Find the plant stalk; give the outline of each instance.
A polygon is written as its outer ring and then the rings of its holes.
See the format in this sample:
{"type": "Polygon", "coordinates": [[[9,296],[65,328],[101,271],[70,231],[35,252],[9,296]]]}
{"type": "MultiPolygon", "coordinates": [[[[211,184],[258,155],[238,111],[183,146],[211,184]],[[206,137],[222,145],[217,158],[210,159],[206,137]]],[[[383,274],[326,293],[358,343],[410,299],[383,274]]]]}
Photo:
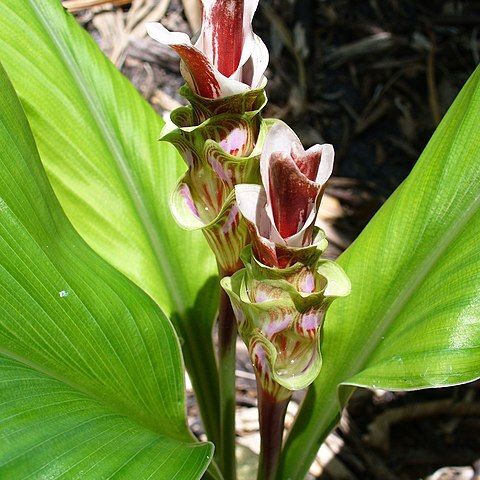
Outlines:
{"type": "Polygon", "coordinates": [[[181,346],[186,367],[198,404],[204,429],[209,441],[218,446],[220,439],[220,426],[218,416],[218,412],[220,407],[219,390],[219,384],[216,359],[213,343],[211,345],[211,349],[200,350],[194,336],[185,333],[185,325],[179,320],[176,325],[176,330],[179,336],[184,339],[185,344],[181,346]]]}
{"type": "Polygon", "coordinates": [[[220,397],[220,423],[221,427],[219,451],[219,458],[220,468],[223,474],[225,480],[236,480],[235,435],[235,414],[236,398],[235,375],[236,345],[237,329],[235,316],[228,296],[222,288],[220,296],[220,301],[218,327],[218,337],[219,345],[218,349],[219,371],[220,397]]]}
{"type": "Polygon", "coordinates": [[[261,442],[257,480],[275,480],[277,477],[278,466],[282,445],[285,415],[291,395],[286,398],[277,399],[263,389],[259,380],[257,378],[258,405],[261,442]]]}

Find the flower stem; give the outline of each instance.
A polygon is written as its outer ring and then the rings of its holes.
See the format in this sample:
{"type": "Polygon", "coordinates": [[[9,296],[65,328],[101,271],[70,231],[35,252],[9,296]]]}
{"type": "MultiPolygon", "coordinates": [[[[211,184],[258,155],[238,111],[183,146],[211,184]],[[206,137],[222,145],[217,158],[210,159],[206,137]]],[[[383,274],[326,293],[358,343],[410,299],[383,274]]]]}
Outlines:
{"type": "Polygon", "coordinates": [[[261,442],[257,480],[275,480],[281,451],[284,426],[284,420],[287,408],[291,395],[278,399],[265,391],[262,387],[261,383],[257,380],[258,403],[260,431],[261,442]]]}
{"type": "Polygon", "coordinates": [[[220,395],[220,420],[221,430],[219,450],[220,468],[223,474],[225,480],[235,480],[236,476],[235,441],[235,414],[236,398],[235,377],[236,343],[237,331],[235,318],[228,295],[222,289],[220,298],[220,302],[218,326],[218,332],[219,348],[218,348],[220,395]]]}

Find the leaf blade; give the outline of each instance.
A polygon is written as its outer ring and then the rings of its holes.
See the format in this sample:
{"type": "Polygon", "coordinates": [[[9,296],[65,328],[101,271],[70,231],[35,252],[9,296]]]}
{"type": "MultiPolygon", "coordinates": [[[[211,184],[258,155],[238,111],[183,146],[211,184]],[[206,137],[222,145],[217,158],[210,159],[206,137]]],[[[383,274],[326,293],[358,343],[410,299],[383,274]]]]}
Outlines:
{"type": "Polygon", "coordinates": [[[343,385],[338,393],[342,406],[352,392],[352,385],[405,390],[457,384],[473,380],[480,377],[480,263],[475,240],[480,232],[480,196],[478,191],[480,155],[480,141],[478,132],[480,100],[480,71],[478,67],[456,100],[432,138],[411,174],[386,203],[361,235],[339,260],[352,280],[352,296],[333,304],[326,319],[323,348],[324,368],[309,394],[287,445],[282,479],[305,472],[320,443],[338,419],[337,385],[343,385]]]}
{"type": "Polygon", "coordinates": [[[96,478],[109,478],[115,475],[125,478],[149,478],[168,479],[180,472],[188,478],[198,478],[204,468],[203,461],[205,445],[183,444],[144,428],[127,418],[112,411],[93,399],[72,389],[57,381],[11,359],[0,357],[0,413],[0,437],[2,444],[0,455],[0,475],[4,478],[62,478],[77,479],[92,475],[96,478]]]}
{"type": "Polygon", "coordinates": [[[148,293],[170,317],[182,339],[185,359],[192,382],[198,392],[206,428],[213,441],[218,437],[219,427],[215,419],[218,403],[216,396],[208,393],[219,391],[211,332],[217,308],[219,291],[214,260],[200,232],[184,232],[177,227],[169,212],[167,196],[186,167],[171,145],[156,141],[164,122],[104,56],[90,37],[56,1],[21,0],[17,1],[0,0],[0,47],[5,67],[23,103],[48,177],[67,215],[81,235],[94,250],[148,293]],[[209,374],[205,376],[199,367],[203,362],[209,374]]]}
{"type": "Polygon", "coordinates": [[[141,453],[152,478],[171,478],[179,468],[199,478],[207,466],[212,452],[212,444],[194,444],[186,425],[182,360],[177,338],[170,323],[156,304],[142,291],[93,252],[74,230],[61,209],[47,181],[26,119],[13,89],[0,65],[0,368],[0,382],[9,385],[0,392],[0,436],[3,440],[0,455],[0,470],[5,478],[34,475],[50,464],[54,469],[71,467],[78,457],[72,454],[81,436],[89,457],[99,448],[97,435],[101,435],[97,412],[102,412],[101,418],[115,418],[108,421],[109,428],[118,432],[116,422],[137,433],[131,440],[136,446],[133,451],[125,447],[113,460],[102,464],[113,474],[120,468],[144,469],[132,455],[141,453]],[[88,405],[81,417],[70,411],[61,420],[63,396],[66,403],[79,401],[88,405]],[[179,453],[160,473],[155,462],[157,457],[168,461],[169,451],[179,453]],[[192,455],[193,464],[178,465],[177,459],[186,461],[192,455]],[[46,416],[52,419],[52,429],[46,429],[46,416]],[[86,433],[78,422],[90,425],[86,433]]]}

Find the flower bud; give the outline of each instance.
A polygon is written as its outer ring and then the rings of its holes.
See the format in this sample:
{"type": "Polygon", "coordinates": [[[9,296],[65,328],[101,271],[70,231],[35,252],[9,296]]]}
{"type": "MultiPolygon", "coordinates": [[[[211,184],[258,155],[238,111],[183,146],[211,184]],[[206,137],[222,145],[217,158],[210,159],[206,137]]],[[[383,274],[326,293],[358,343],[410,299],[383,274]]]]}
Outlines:
{"type": "Polygon", "coordinates": [[[265,264],[282,268],[294,264],[298,259],[296,249],[301,249],[323,239],[314,238],[315,229],[314,225],[325,184],[332,172],[334,152],[330,144],[316,145],[305,151],[296,135],[288,126],[281,122],[273,124],[266,136],[260,160],[260,172],[263,186],[255,185],[239,185],[235,188],[238,205],[248,223],[255,255],[265,264]]]}
{"type": "Polygon", "coordinates": [[[245,92],[251,89],[263,88],[266,82],[264,75],[268,62],[268,51],[261,39],[253,33],[252,26],[253,17],[259,0],[203,0],[203,12],[202,27],[195,45],[193,45],[186,33],[170,32],[159,23],[150,23],[146,25],[148,34],[160,43],[171,46],[182,58],[181,68],[182,74],[193,91],[202,97],[211,98],[225,97],[245,92]]]}

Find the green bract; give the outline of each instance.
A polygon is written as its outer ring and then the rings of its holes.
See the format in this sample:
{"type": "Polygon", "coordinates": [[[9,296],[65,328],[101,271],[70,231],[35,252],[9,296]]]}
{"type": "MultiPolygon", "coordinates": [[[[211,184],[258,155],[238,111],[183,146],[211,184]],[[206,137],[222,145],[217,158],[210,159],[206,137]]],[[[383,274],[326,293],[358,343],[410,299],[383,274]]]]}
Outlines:
{"type": "Polygon", "coordinates": [[[304,388],[314,381],[321,369],[320,338],[325,312],[335,298],[348,295],[350,291],[350,282],[341,268],[330,260],[319,260],[309,265],[298,263],[288,268],[282,269],[265,266],[255,259],[250,245],[241,253],[245,267],[229,278],[224,278],[221,283],[232,301],[240,335],[246,344],[256,370],[257,378],[261,381],[263,389],[277,399],[282,396],[287,397],[291,391],[304,388]]]}
{"type": "Polygon", "coordinates": [[[265,105],[267,101],[264,87],[246,91],[246,92],[226,97],[214,98],[205,98],[195,93],[188,85],[184,85],[179,90],[180,94],[188,101],[190,105],[186,107],[181,107],[175,112],[186,111],[183,109],[193,109],[191,116],[193,120],[193,124],[197,125],[214,116],[224,114],[241,114],[248,112],[260,111],[265,105]]]}
{"type": "Polygon", "coordinates": [[[189,230],[201,229],[215,255],[222,272],[232,273],[240,267],[240,252],[248,242],[248,229],[238,209],[233,191],[235,184],[259,182],[259,159],[267,125],[260,113],[267,100],[263,90],[257,90],[229,97],[213,100],[200,97],[192,92],[187,86],[182,91],[191,102],[192,106],[182,107],[171,113],[171,123],[166,125],[162,133],[161,140],[170,142],[175,146],[186,162],[188,170],[180,179],[171,196],[171,210],[178,224],[183,228],[189,230]]]}

